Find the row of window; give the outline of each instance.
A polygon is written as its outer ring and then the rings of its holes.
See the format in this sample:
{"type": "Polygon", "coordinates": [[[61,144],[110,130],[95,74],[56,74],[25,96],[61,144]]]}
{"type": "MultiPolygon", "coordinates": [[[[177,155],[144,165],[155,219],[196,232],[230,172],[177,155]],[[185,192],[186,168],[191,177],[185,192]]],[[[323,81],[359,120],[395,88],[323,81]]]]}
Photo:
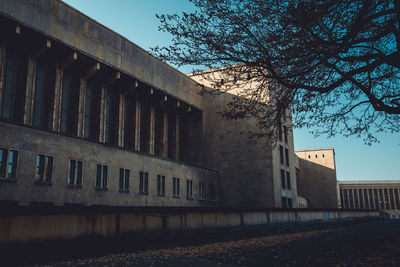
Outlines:
{"type": "MultiPolygon", "coordinates": [[[[16,179],[16,168],[18,160],[18,151],[4,149],[0,149],[0,177],[4,179],[16,179]]],[[[36,160],[36,165],[35,182],[37,183],[52,184],[53,176],[53,164],[54,160],[53,156],[48,155],[38,154],[36,160]]],[[[82,187],[83,175],[83,162],[79,160],[69,160],[68,169],[68,177],[67,182],[69,187],[82,187]]],[[[96,169],[96,173],[95,188],[98,190],[108,190],[108,165],[97,164],[96,169]]],[[[129,193],[130,187],[130,170],[128,169],[120,168],[119,183],[119,191],[129,193]]],[[[149,194],[149,176],[148,172],[139,171],[139,188],[138,192],[141,194],[149,194]]],[[[166,197],[165,183],[166,185],[166,177],[163,175],[157,175],[157,196],[166,197]]],[[[172,183],[172,191],[173,197],[179,198],[181,195],[181,179],[173,176],[172,183]]],[[[193,181],[186,179],[186,195],[188,199],[193,199],[193,181]]],[[[206,199],[206,183],[202,182],[199,182],[198,198],[202,200],[206,199]]],[[[214,184],[210,183],[209,185],[208,198],[215,201],[216,195],[214,184]]]]}

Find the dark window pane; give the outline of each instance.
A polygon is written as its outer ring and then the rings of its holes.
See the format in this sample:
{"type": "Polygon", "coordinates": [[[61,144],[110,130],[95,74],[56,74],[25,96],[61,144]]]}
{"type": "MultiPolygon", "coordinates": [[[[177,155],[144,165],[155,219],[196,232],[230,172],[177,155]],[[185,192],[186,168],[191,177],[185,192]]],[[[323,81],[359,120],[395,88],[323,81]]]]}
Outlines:
{"type": "Polygon", "coordinates": [[[107,184],[108,172],[108,167],[103,165],[103,179],[102,183],[103,181],[102,186],[103,188],[107,188],[107,184]]]}
{"type": "Polygon", "coordinates": [[[96,187],[101,187],[101,178],[102,166],[98,164],[97,167],[96,182],[96,187]]]}
{"type": "Polygon", "coordinates": [[[125,190],[129,190],[129,171],[127,168],[125,171],[125,190]]]}
{"type": "Polygon", "coordinates": [[[77,178],[76,183],[78,185],[82,185],[82,175],[83,163],[80,161],[78,161],[77,164],[77,175],[76,180],[77,178]]]}
{"type": "Polygon", "coordinates": [[[76,165],[75,167],[76,162],[74,160],[70,160],[69,163],[69,171],[68,184],[73,185],[75,182],[75,171],[76,165]]]}
{"type": "Polygon", "coordinates": [[[49,156],[47,156],[46,159],[47,173],[46,177],[46,181],[50,182],[52,181],[53,165],[53,157],[49,156]]]}
{"type": "Polygon", "coordinates": [[[290,178],[290,173],[288,172],[286,172],[287,178],[287,187],[290,191],[291,187],[290,178]]]}
{"type": "Polygon", "coordinates": [[[119,189],[122,190],[124,189],[124,169],[120,168],[120,172],[119,183],[119,189]]]}

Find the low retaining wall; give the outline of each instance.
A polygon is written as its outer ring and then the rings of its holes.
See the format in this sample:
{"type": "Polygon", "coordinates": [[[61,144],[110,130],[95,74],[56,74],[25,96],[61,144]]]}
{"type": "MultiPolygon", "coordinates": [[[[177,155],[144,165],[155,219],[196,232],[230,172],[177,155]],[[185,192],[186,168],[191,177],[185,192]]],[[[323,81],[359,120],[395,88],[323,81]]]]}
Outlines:
{"type": "Polygon", "coordinates": [[[0,213],[0,243],[15,242],[28,242],[41,240],[72,239],[87,236],[109,236],[132,232],[145,231],[163,231],[168,230],[233,227],[285,223],[297,223],[317,221],[334,221],[352,218],[369,217],[379,217],[379,211],[369,210],[341,210],[337,209],[327,210],[303,209],[270,209],[218,208],[173,208],[161,207],[121,208],[99,207],[77,207],[72,208],[62,207],[17,207],[0,213]]]}

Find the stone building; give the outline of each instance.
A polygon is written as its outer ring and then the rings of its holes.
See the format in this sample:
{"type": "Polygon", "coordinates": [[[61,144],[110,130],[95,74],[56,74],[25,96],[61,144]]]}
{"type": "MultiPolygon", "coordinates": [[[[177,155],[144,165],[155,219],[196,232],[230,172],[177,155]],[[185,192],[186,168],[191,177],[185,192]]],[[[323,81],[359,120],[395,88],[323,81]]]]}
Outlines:
{"type": "Polygon", "coordinates": [[[304,197],[307,201],[310,208],[338,208],[340,205],[337,186],[335,156],[335,152],[333,148],[326,149],[312,149],[295,151],[296,156],[298,157],[297,170],[297,191],[299,196],[304,197]]]}
{"type": "Polygon", "coordinates": [[[341,204],[343,208],[348,209],[372,210],[373,209],[383,211],[390,215],[390,217],[400,218],[400,181],[392,180],[390,181],[380,180],[374,181],[340,181],[338,182],[340,193],[341,204]]]}
{"type": "Polygon", "coordinates": [[[216,113],[233,96],[225,94],[215,98],[200,94],[201,85],[148,53],[128,40],[60,1],[1,0],[0,7],[0,199],[2,204],[35,205],[97,205],[120,206],[231,206],[297,207],[297,198],[293,145],[290,120],[285,122],[279,148],[267,148],[240,135],[242,129],[255,126],[251,120],[225,121],[216,113]]]}

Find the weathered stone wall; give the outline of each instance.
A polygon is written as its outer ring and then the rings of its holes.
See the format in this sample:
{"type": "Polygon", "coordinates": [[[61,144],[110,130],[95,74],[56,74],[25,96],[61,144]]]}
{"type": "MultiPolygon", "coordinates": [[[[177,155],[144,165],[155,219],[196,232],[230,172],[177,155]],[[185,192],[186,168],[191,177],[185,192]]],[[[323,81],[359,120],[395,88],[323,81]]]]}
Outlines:
{"type": "Polygon", "coordinates": [[[371,217],[379,217],[379,211],[341,210],[309,210],[305,209],[289,210],[250,209],[245,210],[233,209],[198,210],[172,209],[165,208],[162,212],[155,210],[134,210],[128,211],[121,210],[113,212],[91,212],[85,211],[84,214],[72,213],[17,215],[0,216],[0,243],[15,242],[27,242],[41,240],[64,239],[72,239],[85,236],[110,236],[118,234],[141,231],[181,230],[205,228],[232,227],[282,223],[299,223],[317,221],[336,221],[350,218],[371,217]]]}
{"type": "Polygon", "coordinates": [[[272,153],[266,140],[250,140],[246,135],[248,130],[256,130],[256,126],[255,121],[250,119],[236,120],[224,120],[220,114],[231,100],[233,96],[231,94],[226,93],[216,96],[204,94],[203,99],[204,112],[203,110],[204,146],[205,164],[211,168],[215,168],[219,170],[220,185],[219,192],[222,203],[227,206],[249,206],[274,207],[274,185],[272,153]]]}
{"type": "Polygon", "coordinates": [[[170,66],[151,55],[147,52],[130,41],[62,2],[57,0],[2,0],[0,3],[0,13],[3,15],[19,22],[23,25],[40,32],[51,38],[61,42],[79,51],[95,58],[104,64],[109,65],[168,94],[178,98],[196,107],[201,109],[201,98],[199,94],[199,88],[195,82],[170,66]]]}
{"type": "Polygon", "coordinates": [[[299,159],[299,174],[297,178],[297,185],[298,195],[305,198],[309,201],[311,208],[338,208],[337,180],[336,177],[335,154],[333,149],[312,149],[310,150],[301,150],[295,152],[299,159]]]}
{"type": "Polygon", "coordinates": [[[32,202],[43,202],[58,205],[70,204],[124,206],[202,206],[215,205],[216,201],[198,200],[198,182],[212,183],[216,185],[218,181],[218,172],[211,170],[193,166],[141,153],[87,141],[81,139],[7,123],[0,121],[0,147],[17,150],[19,154],[18,159],[17,177],[14,181],[6,180],[0,180],[0,200],[18,201],[20,205],[28,205],[32,202]],[[38,153],[54,156],[53,184],[35,184],[36,158],[38,153]],[[68,163],[70,159],[83,160],[83,177],[82,188],[70,188],[67,183],[68,175],[68,163]],[[96,164],[103,164],[108,166],[108,191],[100,191],[95,189],[96,173],[96,164]],[[119,193],[119,178],[120,168],[130,169],[130,193],[119,193]],[[148,172],[149,176],[149,194],[139,194],[139,171],[148,172]],[[157,174],[166,176],[165,197],[157,196],[157,174]],[[180,198],[173,197],[172,184],[172,177],[180,177],[180,198]],[[186,179],[193,180],[193,199],[187,199],[186,190],[186,179]]]}

